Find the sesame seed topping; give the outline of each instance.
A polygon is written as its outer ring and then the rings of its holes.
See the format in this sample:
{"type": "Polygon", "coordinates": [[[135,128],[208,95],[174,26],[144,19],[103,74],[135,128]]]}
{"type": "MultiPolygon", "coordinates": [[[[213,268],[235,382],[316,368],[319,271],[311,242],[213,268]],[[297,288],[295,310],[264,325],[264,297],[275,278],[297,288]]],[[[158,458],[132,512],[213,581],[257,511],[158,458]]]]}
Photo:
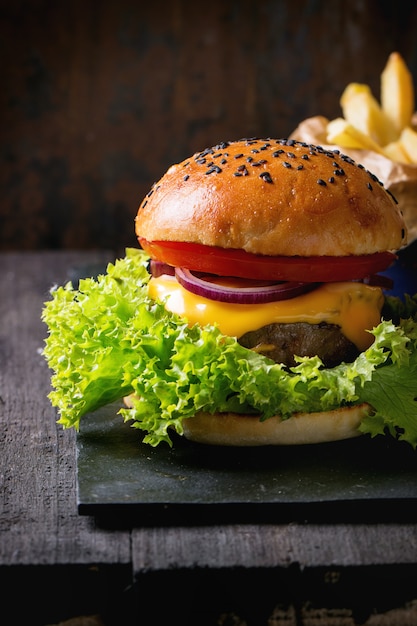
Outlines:
{"type": "Polygon", "coordinates": [[[272,179],[271,175],[267,172],[264,172],[260,174],[260,178],[262,178],[265,182],[270,183],[274,182],[272,180],[272,179]]]}
{"type": "Polygon", "coordinates": [[[291,168],[292,167],[290,163],[286,161],[284,161],[283,164],[283,166],[287,168],[291,168]]]}
{"type": "Polygon", "coordinates": [[[323,179],[319,178],[317,181],[317,185],[318,184],[322,186],[327,186],[327,184],[323,179]]]}
{"type": "Polygon", "coordinates": [[[183,180],[186,181],[189,179],[189,175],[188,174],[184,176],[183,180]]]}
{"type": "Polygon", "coordinates": [[[207,170],[206,170],[205,174],[208,175],[214,173],[218,173],[218,174],[222,172],[222,169],[219,167],[215,165],[213,165],[207,170]]]}

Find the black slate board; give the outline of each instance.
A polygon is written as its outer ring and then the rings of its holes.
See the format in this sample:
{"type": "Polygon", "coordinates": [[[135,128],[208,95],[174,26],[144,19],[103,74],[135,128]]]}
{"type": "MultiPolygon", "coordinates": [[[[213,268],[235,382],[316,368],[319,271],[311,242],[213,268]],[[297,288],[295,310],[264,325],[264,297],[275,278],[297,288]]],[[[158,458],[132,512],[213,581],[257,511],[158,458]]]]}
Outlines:
{"type": "Polygon", "coordinates": [[[140,432],[125,423],[117,413],[120,405],[113,404],[83,418],[77,438],[78,508],[80,514],[96,516],[103,524],[130,525],[151,525],[234,523],[272,523],[291,520],[318,521],[415,521],[417,517],[417,454],[409,444],[382,436],[371,439],[365,436],[345,441],[316,445],[280,447],[232,448],[207,446],[190,442],[176,436],[173,449],[164,444],[154,448],[142,443],[140,432]]]}

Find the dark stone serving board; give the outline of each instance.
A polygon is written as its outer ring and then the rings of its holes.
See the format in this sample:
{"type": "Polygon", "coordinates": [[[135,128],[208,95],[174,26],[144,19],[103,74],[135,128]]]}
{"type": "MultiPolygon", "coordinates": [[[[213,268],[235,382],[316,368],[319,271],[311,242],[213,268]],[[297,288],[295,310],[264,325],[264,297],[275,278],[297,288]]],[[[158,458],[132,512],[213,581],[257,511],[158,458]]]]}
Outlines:
{"type": "Polygon", "coordinates": [[[175,435],[173,449],[164,444],[154,448],[141,442],[141,432],[124,423],[117,411],[121,405],[113,404],[84,417],[77,437],[78,509],[80,514],[95,516],[105,523],[144,525],[231,523],[274,523],[291,520],[316,521],[366,521],[370,520],[415,521],[417,517],[417,454],[409,444],[382,435],[372,439],[366,436],[344,441],[317,445],[275,447],[233,448],[195,444],[175,435]]]}

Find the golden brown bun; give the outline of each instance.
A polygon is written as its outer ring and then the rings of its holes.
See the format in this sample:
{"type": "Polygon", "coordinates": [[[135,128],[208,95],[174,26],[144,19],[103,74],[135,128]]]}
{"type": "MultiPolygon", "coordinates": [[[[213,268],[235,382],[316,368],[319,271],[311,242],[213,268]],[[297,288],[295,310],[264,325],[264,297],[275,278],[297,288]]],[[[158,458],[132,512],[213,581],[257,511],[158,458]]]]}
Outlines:
{"type": "MultiPolygon", "coordinates": [[[[193,417],[184,419],[182,423],[184,436],[191,441],[213,445],[246,447],[253,446],[278,445],[298,445],[322,443],[342,440],[356,437],[361,434],[358,429],[362,419],[370,413],[371,409],[370,405],[364,403],[350,407],[344,407],[329,411],[310,413],[298,413],[283,421],[278,415],[264,421],[260,421],[258,417],[232,413],[217,413],[213,414],[201,412],[193,417]]],[[[125,396],[124,401],[125,405],[129,408],[133,407],[132,396],[125,396]]]]}
{"type": "Polygon", "coordinates": [[[358,428],[363,418],[369,414],[370,408],[366,403],[351,407],[346,407],[324,412],[295,414],[288,419],[282,420],[278,415],[261,422],[257,417],[241,415],[231,413],[219,414],[200,413],[193,417],[183,420],[184,437],[195,442],[213,445],[232,446],[296,445],[307,444],[314,444],[349,439],[360,435],[358,428]]]}
{"type": "Polygon", "coordinates": [[[294,141],[267,139],[244,139],[234,142],[220,144],[197,154],[172,167],[153,187],[139,208],[135,228],[137,236],[152,241],[179,241],[246,250],[251,253],[268,255],[333,256],[360,255],[398,249],[405,244],[405,224],[395,201],[374,176],[344,155],[294,141]]]}

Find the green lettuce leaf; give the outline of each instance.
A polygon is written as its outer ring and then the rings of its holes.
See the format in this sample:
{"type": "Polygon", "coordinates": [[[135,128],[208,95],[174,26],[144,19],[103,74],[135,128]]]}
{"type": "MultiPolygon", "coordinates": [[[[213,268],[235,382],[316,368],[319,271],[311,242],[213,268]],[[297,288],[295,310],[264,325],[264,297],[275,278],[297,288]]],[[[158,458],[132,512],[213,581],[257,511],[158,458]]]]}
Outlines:
{"type": "Polygon", "coordinates": [[[198,411],[218,412],[229,411],[259,415],[262,420],[278,413],[285,418],[298,411],[314,412],[367,401],[375,408],[375,414],[363,422],[363,430],[373,435],[387,431],[417,445],[416,321],[411,318],[397,325],[386,319],[374,330],[375,342],[352,363],[326,370],[318,358],[300,358],[291,370],[239,345],[235,338],[222,335],[216,326],[189,327],[184,319],[166,311],[162,304],[149,299],[147,293],[147,256],[139,250],[127,249],[125,257],[108,266],[106,274],[94,279],[83,279],[76,290],[70,283],[51,292],[51,300],[45,303],[42,318],[49,328],[43,353],[52,371],[50,400],[59,411],[59,422],[65,427],[78,427],[82,416],[126,395],[135,394],[134,407],[119,410],[123,419],[146,433],[143,441],[154,446],[164,441],[171,445],[170,429],[182,434],[182,420],[192,416],[198,411]]]}

